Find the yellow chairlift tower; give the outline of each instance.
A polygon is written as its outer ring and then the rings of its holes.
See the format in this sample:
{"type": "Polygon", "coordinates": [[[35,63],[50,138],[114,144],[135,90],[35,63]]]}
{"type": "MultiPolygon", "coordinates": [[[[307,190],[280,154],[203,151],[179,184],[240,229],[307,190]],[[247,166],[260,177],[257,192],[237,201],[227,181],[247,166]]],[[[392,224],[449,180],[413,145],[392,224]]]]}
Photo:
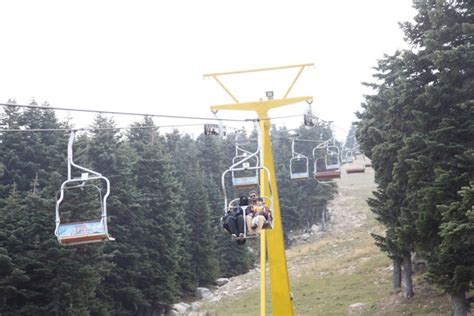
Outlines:
{"type": "MultiPolygon", "coordinates": [[[[225,91],[231,97],[235,103],[211,106],[211,110],[215,113],[220,110],[253,111],[257,113],[261,137],[261,159],[263,167],[269,169],[273,200],[273,209],[274,225],[272,230],[262,230],[260,237],[260,266],[261,276],[260,299],[260,316],[266,315],[266,252],[268,244],[268,252],[272,309],[272,314],[276,315],[289,316],[294,314],[288,275],[280,208],[270,133],[271,123],[267,112],[272,109],[304,101],[309,103],[313,101],[313,96],[308,96],[288,98],[289,94],[305,67],[313,66],[313,63],[266,68],[254,69],[217,73],[205,74],[203,78],[213,78],[225,91]],[[290,68],[299,68],[298,72],[288,88],[282,99],[273,99],[273,93],[267,93],[268,100],[241,103],[222,82],[219,77],[246,73],[281,70],[290,68]]],[[[260,196],[270,196],[270,186],[266,172],[260,172],[260,196]]]]}

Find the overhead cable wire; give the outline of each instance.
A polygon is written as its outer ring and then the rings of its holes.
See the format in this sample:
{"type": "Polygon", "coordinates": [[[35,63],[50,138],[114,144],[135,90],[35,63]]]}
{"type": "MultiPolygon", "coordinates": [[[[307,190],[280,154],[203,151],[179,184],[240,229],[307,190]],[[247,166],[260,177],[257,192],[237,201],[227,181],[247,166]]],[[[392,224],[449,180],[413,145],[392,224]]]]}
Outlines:
{"type": "Polygon", "coordinates": [[[291,140],[295,139],[295,141],[310,142],[321,143],[326,142],[322,140],[300,139],[296,137],[272,137],[272,139],[285,140],[291,140]]]}
{"type": "Polygon", "coordinates": [[[287,118],[296,117],[300,117],[304,115],[305,114],[298,114],[296,115],[290,115],[284,116],[272,117],[261,119],[259,120],[271,120],[280,119],[287,118]]]}
{"type": "Polygon", "coordinates": [[[95,128],[91,127],[79,128],[62,128],[28,129],[0,129],[0,133],[7,132],[58,132],[65,131],[63,132],[70,131],[87,131],[110,130],[118,130],[141,129],[152,129],[169,128],[184,127],[199,126],[203,126],[203,124],[184,124],[180,125],[172,125],[150,126],[140,126],[118,127],[101,127],[95,128]]]}
{"type": "MultiPolygon", "coordinates": [[[[68,111],[75,112],[106,114],[116,115],[139,116],[158,117],[165,118],[184,119],[195,120],[218,121],[241,122],[255,122],[261,120],[274,120],[295,117],[300,117],[304,115],[304,114],[291,115],[272,117],[261,119],[254,118],[252,119],[240,119],[222,118],[210,117],[188,116],[174,115],[156,114],[146,113],[128,112],[114,111],[100,110],[82,109],[61,107],[47,106],[29,105],[25,105],[10,103],[0,103],[0,106],[7,107],[14,106],[14,107],[34,109],[47,110],[68,111]]],[[[325,123],[330,123],[331,121],[323,120],[313,115],[311,116],[325,123]]],[[[343,129],[335,125],[332,125],[339,129],[343,129]]],[[[184,126],[191,126],[189,125],[181,125],[184,126]]],[[[127,129],[126,127],[121,129],[127,129]]],[[[197,126],[198,124],[194,125],[197,126]]]]}
{"type": "Polygon", "coordinates": [[[59,107],[47,106],[29,105],[25,105],[6,103],[0,103],[0,106],[6,107],[11,106],[23,108],[37,109],[46,110],[54,110],[65,111],[78,112],[93,113],[106,114],[117,115],[138,116],[159,117],[164,118],[185,119],[196,120],[219,121],[224,121],[243,122],[254,121],[254,119],[237,119],[223,118],[207,117],[189,116],[173,115],[157,114],[145,113],[127,112],[115,111],[99,110],[83,109],[71,108],[59,107]]]}

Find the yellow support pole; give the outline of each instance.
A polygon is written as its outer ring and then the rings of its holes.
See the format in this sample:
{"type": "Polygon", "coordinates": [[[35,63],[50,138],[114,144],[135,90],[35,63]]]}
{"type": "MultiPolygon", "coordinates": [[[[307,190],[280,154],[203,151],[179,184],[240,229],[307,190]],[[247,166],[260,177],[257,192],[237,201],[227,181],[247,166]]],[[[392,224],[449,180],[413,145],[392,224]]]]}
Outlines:
{"type": "Polygon", "coordinates": [[[273,196],[273,209],[272,209],[274,221],[273,228],[262,232],[260,238],[260,264],[261,268],[260,307],[260,316],[266,316],[266,269],[267,251],[270,271],[270,285],[271,291],[272,315],[294,316],[293,305],[291,298],[289,280],[285,250],[277,184],[272,149],[270,130],[271,126],[268,114],[268,110],[304,101],[310,102],[314,99],[309,96],[301,97],[287,98],[288,95],[304,68],[313,64],[302,64],[295,65],[237,71],[208,74],[204,77],[213,77],[230,96],[237,103],[211,106],[211,111],[226,110],[253,111],[257,113],[261,137],[260,144],[261,146],[262,164],[265,168],[260,171],[260,192],[261,196],[273,196]],[[218,76],[260,71],[287,69],[288,68],[301,68],[296,77],[290,85],[283,99],[267,100],[263,101],[239,103],[237,99],[217,78],[218,76]],[[270,181],[269,181],[265,169],[269,171],[270,181]]]}
{"type": "Polygon", "coordinates": [[[278,192],[271,142],[270,129],[271,125],[267,113],[259,112],[259,124],[261,131],[261,141],[263,156],[262,164],[269,170],[272,192],[270,192],[270,184],[267,177],[262,177],[261,188],[261,196],[273,196],[273,209],[272,209],[274,220],[273,227],[271,230],[267,230],[265,238],[268,246],[268,256],[270,271],[271,299],[272,303],[272,315],[280,315],[289,316],[293,315],[293,305],[290,296],[290,288],[285,249],[284,245],[283,230],[282,226],[278,192]]]}
{"type": "Polygon", "coordinates": [[[265,316],[266,314],[266,233],[263,229],[260,235],[260,277],[261,281],[260,296],[260,315],[265,316]]]}

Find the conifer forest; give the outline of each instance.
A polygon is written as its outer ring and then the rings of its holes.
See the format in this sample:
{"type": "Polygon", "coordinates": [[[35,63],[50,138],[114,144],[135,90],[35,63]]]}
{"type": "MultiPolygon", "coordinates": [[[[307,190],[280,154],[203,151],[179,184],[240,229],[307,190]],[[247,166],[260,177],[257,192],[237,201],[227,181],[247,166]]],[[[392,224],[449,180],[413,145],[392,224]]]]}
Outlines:
{"type": "MultiPolygon", "coordinates": [[[[158,118],[136,115],[124,129],[111,114],[95,114],[86,128],[78,128],[73,120],[65,119],[54,104],[30,102],[24,105],[13,97],[0,105],[0,316],[29,315],[171,315],[173,303],[192,301],[197,287],[215,287],[216,279],[237,277],[259,267],[260,248],[258,238],[237,242],[223,227],[222,218],[226,213],[221,175],[233,164],[237,145],[251,153],[259,149],[258,123],[245,129],[223,128],[222,122],[206,126],[206,132],[191,134],[184,128],[163,128],[158,118]],[[102,214],[105,188],[102,182],[87,186],[79,184],[64,194],[59,189],[68,176],[81,177],[80,169],[68,170],[68,146],[71,131],[75,131],[73,149],[74,163],[99,173],[110,181],[106,222],[112,241],[65,246],[60,244],[55,233],[55,209],[61,195],[61,222],[98,220],[102,214]]],[[[381,231],[366,232],[391,267],[386,276],[392,291],[407,301],[417,296],[416,286],[422,280],[448,298],[452,315],[469,316],[474,295],[474,2],[470,0],[413,0],[414,21],[400,23],[406,46],[373,62],[372,80],[362,83],[368,91],[348,133],[338,141],[332,124],[317,117],[324,105],[302,114],[299,128],[289,128],[283,119],[271,121],[271,141],[286,250],[293,246],[291,236],[304,234],[333,220],[327,205],[341,196],[338,181],[318,181],[312,173],[314,149],[319,143],[336,149],[326,151],[321,162],[347,174],[353,157],[362,157],[372,172],[376,189],[365,202],[381,231]],[[308,157],[308,180],[292,180],[290,158],[308,157]],[[423,267],[422,276],[412,277],[421,262],[423,267]],[[327,161],[336,152],[336,161],[327,161]]],[[[249,189],[234,188],[230,176],[225,179],[226,197],[230,200],[249,194],[249,189]]]]}
{"type": "MultiPolygon", "coordinates": [[[[54,211],[57,192],[66,177],[66,162],[68,133],[55,131],[36,133],[6,132],[1,134],[1,240],[1,313],[5,315],[25,315],[54,314],[61,315],[146,314],[147,310],[164,308],[200,286],[210,285],[219,276],[232,276],[247,272],[255,263],[255,258],[246,247],[238,246],[221,227],[220,219],[224,214],[221,180],[222,171],[228,167],[234,155],[234,138],[231,134],[225,139],[202,135],[195,139],[176,130],[166,133],[161,133],[150,118],[134,123],[127,132],[110,129],[115,127],[113,119],[100,115],[95,118],[91,132],[79,133],[74,149],[76,162],[106,175],[110,180],[112,191],[108,201],[110,233],[117,240],[102,244],[80,245],[68,248],[58,245],[54,232],[54,211]]],[[[326,202],[335,192],[334,188],[317,186],[310,182],[294,183],[289,178],[288,161],[291,156],[291,141],[285,128],[273,131],[277,169],[283,213],[283,222],[286,230],[306,228],[319,221],[326,202]]],[[[2,125],[17,129],[50,129],[67,127],[68,122],[59,122],[53,110],[33,109],[21,110],[14,105],[3,108],[2,125]]],[[[79,213],[100,208],[95,192],[85,189],[64,199],[68,213],[79,213]]],[[[328,139],[331,132],[325,124],[310,130],[301,129],[301,133],[307,137],[328,139]]],[[[256,146],[255,135],[251,133],[247,136],[249,149],[256,146]]]]}

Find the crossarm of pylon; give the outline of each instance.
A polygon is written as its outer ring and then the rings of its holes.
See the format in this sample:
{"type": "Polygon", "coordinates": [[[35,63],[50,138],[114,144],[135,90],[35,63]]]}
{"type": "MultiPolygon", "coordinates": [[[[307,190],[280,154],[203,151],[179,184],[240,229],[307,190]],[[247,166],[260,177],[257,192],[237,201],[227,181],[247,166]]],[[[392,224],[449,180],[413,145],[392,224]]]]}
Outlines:
{"type": "Polygon", "coordinates": [[[204,74],[203,76],[204,78],[217,76],[238,74],[256,72],[260,72],[272,70],[279,70],[283,69],[296,68],[310,66],[314,66],[314,63],[305,63],[307,64],[302,64],[290,65],[273,67],[261,68],[243,70],[233,71],[214,73],[204,74]]]}
{"type": "Polygon", "coordinates": [[[230,104],[218,105],[211,106],[211,110],[214,112],[221,110],[228,110],[251,111],[255,111],[259,113],[266,113],[270,110],[276,108],[291,104],[306,101],[312,101],[314,97],[310,96],[306,96],[302,97],[299,97],[283,99],[267,100],[263,101],[251,102],[247,102],[234,104],[230,104]]]}
{"type": "Polygon", "coordinates": [[[240,103],[237,98],[233,95],[227,87],[220,81],[216,75],[213,75],[212,78],[216,80],[216,81],[225,91],[236,103],[240,103]]]}
{"type": "Polygon", "coordinates": [[[306,65],[302,65],[300,69],[295,77],[293,81],[287,90],[287,91],[284,96],[283,99],[286,99],[296,82],[304,69],[306,65]]]}

